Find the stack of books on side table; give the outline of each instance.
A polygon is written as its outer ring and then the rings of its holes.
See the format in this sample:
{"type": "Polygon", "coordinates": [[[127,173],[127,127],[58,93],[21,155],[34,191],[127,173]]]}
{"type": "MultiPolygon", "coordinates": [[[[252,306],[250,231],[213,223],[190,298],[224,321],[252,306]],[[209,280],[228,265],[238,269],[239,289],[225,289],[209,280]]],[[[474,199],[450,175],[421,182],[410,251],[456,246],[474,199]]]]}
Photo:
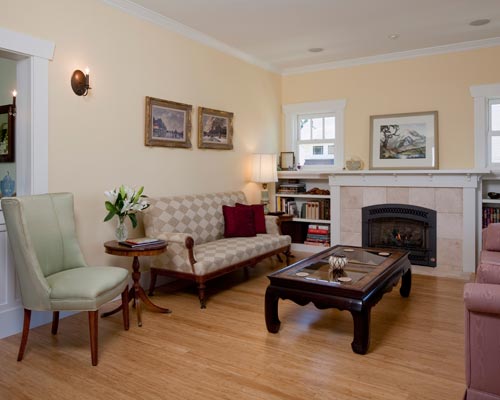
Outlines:
{"type": "Polygon", "coordinates": [[[330,225],[323,225],[309,224],[306,240],[305,239],[304,244],[309,245],[329,247],[330,245],[330,225]]]}
{"type": "Polygon", "coordinates": [[[124,241],[120,241],[119,244],[129,247],[138,247],[152,245],[160,244],[164,244],[165,242],[164,240],[153,238],[144,237],[140,238],[128,239],[124,241]]]}

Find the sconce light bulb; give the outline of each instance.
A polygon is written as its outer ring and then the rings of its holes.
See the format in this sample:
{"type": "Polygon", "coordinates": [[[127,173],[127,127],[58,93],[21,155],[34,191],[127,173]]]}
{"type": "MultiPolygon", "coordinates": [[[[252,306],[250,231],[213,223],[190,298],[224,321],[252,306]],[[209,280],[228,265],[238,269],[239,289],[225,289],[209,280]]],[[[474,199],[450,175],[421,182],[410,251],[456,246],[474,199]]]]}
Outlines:
{"type": "Polygon", "coordinates": [[[89,75],[90,70],[87,66],[85,69],[85,74],[88,75],[89,75]]]}
{"type": "Polygon", "coordinates": [[[13,97],[16,97],[17,95],[17,91],[15,90],[14,89],[12,93],[13,97]]]}

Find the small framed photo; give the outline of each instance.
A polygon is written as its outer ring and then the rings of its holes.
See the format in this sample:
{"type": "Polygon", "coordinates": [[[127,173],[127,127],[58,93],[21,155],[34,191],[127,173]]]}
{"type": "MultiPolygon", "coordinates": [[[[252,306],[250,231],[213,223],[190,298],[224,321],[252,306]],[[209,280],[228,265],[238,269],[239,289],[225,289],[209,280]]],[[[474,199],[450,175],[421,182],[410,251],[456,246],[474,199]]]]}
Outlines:
{"type": "Polygon", "coordinates": [[[198,148],[229,150],[233,149],[233,118],[234,114],[230,112],[221,111],[202,107],[198,107],[198,148]]]}
{"type": "Polygon", "coordinates": [[[370,169],[438,169],[438,115],[436,111],[414,113],[370,116],[370,169]]]}
{"type": "Polygon", "coordinates": [[[192,106],[186,104],[149,97],[146,97],[146,109],[145,146],[156,146],[186,148],[192,148],[190,139],[192,126],[191,119],[192,106]]]}
{"type": "Polygon", "coordinates": [[[280,155],[280,166],[281,170],[293,170],[293,169],[295,165],[295,157],[294,152],[281,152],[280,155]]]}

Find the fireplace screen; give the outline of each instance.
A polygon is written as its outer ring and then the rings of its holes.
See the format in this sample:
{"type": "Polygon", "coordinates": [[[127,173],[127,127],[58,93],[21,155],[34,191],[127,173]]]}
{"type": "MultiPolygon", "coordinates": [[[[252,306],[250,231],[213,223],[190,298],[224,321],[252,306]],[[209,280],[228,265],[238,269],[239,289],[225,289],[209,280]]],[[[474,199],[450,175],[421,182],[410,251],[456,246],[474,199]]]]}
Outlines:
{"type": "Polygon", "coordinates": [[[391,248],[398,248],[410,251],[409,260],[414,264],[436,267],[436,211],[425,208],[410,205],[398,204],[381,204],[362,208],[362,245],[368,247],[391,248]]]}

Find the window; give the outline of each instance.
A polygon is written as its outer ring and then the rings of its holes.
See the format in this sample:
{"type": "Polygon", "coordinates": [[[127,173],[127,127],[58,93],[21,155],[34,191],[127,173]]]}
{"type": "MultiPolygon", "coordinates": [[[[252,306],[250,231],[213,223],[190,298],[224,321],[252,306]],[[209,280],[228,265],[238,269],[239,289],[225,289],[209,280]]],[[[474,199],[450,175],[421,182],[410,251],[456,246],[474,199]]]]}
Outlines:
{"type": "Polygon", "coordinates": [[[500,84],[493,84],[487,85],[474,86],[470,88],[471,93],[474,98],[475,134],[475,164],[476,168],[488,168],[500,170],[500,84]]]}
{"type": "Polygon", "coordinates": [[[285,113],[286,135],[285,142],[287,151],[293,151],[296,156],[296,162],[305,168],[320,169],[343,168],[343,113],[345,106],[345,100],[335,100],[312,103],[291,104],[282,107],[285,113]]]}

